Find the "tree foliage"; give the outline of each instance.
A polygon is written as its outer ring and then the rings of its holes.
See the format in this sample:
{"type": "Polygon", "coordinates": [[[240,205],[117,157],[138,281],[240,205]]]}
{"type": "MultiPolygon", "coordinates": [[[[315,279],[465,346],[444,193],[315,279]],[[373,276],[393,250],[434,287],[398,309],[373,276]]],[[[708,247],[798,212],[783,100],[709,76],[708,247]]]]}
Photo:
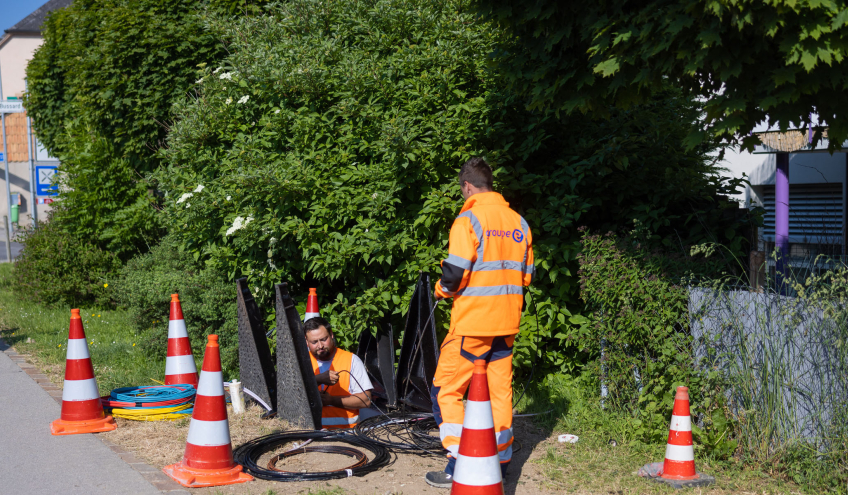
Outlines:
{"type": "MultiPolygon", "coordinates": [[[[712,132],[729,140],[740,138],[751,147],[758,139],[747,134],[764,119],[783,128],[792,124],[800,126],[810,123],[810,113],[816,113],[829,126],[830,148],[838,147],[848,136],[845,111],[848,106],[848,75],[845,58],[848,53],[848,5],[843,1],[744,0],[729,2],[714,0],[654,0],[643,2],[616,0],[592,3],[558,0],[475,0],[482,14],[513,34],[520,42],[503,44],[497,57],[501,68],[509,73],[515,86],[529,97],[531,108],[549,108],[570,113],[575,111],[605,114],[610,102],[623,107],[648,100],[670,83],[683,89],[687,96],[705,98],[704,114],[712,132]]],[[[703,130],[693,130],[689,142],[698,142],[706,136],[703,130]]]]}
{"type": "MultiPolygon", "coordinates": [[[[337,4],[295,0],[271,8],[264,17],[220,18],[212,23],[232,53],[222,63],[200,69],[195,92],[174,107],[178,117],[162,155],[165,165],[155,175],[166,198],[169,227],[190,254],[233,277],[246,276],[259,300],[271,310],[272,284],[288,280],[297,296],[313,285],[319,287],[323,313],[330,317],[344,347],[385,315],[400,325],[419,269],[439,275],[438,261],[446,255],[448,230],[462,203],[456,176],[459,166],[472,155],[484,155],[495,166],[496,187],[531,224],[537,251],[538,281],[533,288],[547,365],[568,371],[579,364],[578,344],[565,339],[587,323],[580,315],[575,278],[579,224],[623,226],[637,219],[649,226],[656,242],[676,247],[712,235],[739,248],[735,217],[724,215],[734,206],[717,194],[733,186],[721,181],[703,146],[686,152],[681,144],[700,110],[675,90],[630,111],[610,110],[610,119],[601,121],[529,111],[486,66],[488,54],[503,40],[494,28],[463,9],[461,1],[411,0],[361,0],[337,4]],[[720,223],[722,230],[706,233],[720,223]]],[[[520,365],[529,363],[535,318],[527,317],[517,350],[520,365]]]]}

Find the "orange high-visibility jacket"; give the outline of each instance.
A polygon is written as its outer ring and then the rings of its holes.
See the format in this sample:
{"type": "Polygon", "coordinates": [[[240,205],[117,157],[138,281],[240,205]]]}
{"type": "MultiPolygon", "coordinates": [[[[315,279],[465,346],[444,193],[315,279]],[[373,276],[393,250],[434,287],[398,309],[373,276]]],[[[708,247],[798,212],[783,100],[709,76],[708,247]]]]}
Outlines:
{"type": "Polygon", "coordinates": [[[450,232],[449,257],[442,261],[443,276],[436,284],[435,293],[438,298],[454,297],[450,331],[459,336],[504,336],[518,333],[523,304],[523,288],[531,283],[534,273],[534,261],[531,232],[527,223],[520,215],[511,209],[500,193],[493,192],[473,194],[465,203],[450,232]]]}
{"type": "MultiPolygon", "coordinates": [[[[328,387],[325,391],[328,395],[345,397],[350,396],[349,390],[350,380],[350,372],[353,354],[349,352],[337,348],[329,369],[333,371],[347,370],[349,373],[340,373],[338,382],[334,385],[328,387]]],[[[324,406],[322,409],[322,427],[327,429],[352,428],[358,423],[359,409],[349,409],[330,406],[324,406]]],[[[315,375],[319,374],[319,364],[314,356],[310,352],[310,357],[313,369],[315,375]]]]}

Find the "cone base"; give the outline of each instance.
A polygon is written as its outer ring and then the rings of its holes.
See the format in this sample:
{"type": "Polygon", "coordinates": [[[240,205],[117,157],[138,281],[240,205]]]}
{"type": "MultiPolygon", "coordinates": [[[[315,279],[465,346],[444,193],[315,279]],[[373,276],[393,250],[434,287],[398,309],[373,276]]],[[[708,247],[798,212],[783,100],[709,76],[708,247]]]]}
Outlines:
{"type": "Polygon", "coordinates": [[[247,482],[255,479],[250,475],[243,472],[243,466],[236,464],[228,469],[199,469],[188,467],[181,462],[164,467],[162,471],[181,485],[189,488],[227,485],[247,482]]]}
{"type": "Polygon", "coordinates": [[[651,479],[656,482],[666,484],[676,488],[687,488],[708,486],[715,482],[715,477],[699,472],[697,472],[695,477],[687,479],[671,478],[664,478],[660,476],[651,479]]]}
{"type": "Polygon", "coordinates": [[[502,482],[490,485],[480,486],[467,485],[453,481],[450,494],[453,495],[504,495],[504,490],[502,482]]]}
{"type": "Polygon", "coordinates": [[[104,418],[82,421],[69,421],[58,419],[50,424],[51,434],[55,436],[64,435],[104,432],[115,430],[118,426],[112,416],[107,416],[104,418]]]}

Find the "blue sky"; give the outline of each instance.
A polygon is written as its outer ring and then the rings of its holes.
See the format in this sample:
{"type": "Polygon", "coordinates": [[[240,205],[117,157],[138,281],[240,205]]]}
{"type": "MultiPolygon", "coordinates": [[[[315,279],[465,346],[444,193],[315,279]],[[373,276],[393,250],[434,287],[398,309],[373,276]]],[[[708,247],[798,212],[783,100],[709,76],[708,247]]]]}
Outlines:
{"type": "Polygon", "coordinates": [[[0,30],[4,30],[9,28],[21,20],[48,0],[0,0],[0,30]]]}

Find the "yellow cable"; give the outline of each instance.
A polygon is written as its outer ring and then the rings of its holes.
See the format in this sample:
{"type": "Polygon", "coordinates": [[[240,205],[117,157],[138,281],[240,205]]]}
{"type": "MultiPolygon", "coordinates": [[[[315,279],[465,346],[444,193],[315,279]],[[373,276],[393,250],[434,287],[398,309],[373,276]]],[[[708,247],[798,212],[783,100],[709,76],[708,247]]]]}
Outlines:
{"type": "Polygon", "coordinates": [[[187,413],[178,413],[181,411],[192,408],[194,404],[185,404],[173,407],[153,408],[134,409],[116,408],[112,408],[110,414],[113,416],[131,420],[144,421],[177,420],[191,415],[187,413]]]}

